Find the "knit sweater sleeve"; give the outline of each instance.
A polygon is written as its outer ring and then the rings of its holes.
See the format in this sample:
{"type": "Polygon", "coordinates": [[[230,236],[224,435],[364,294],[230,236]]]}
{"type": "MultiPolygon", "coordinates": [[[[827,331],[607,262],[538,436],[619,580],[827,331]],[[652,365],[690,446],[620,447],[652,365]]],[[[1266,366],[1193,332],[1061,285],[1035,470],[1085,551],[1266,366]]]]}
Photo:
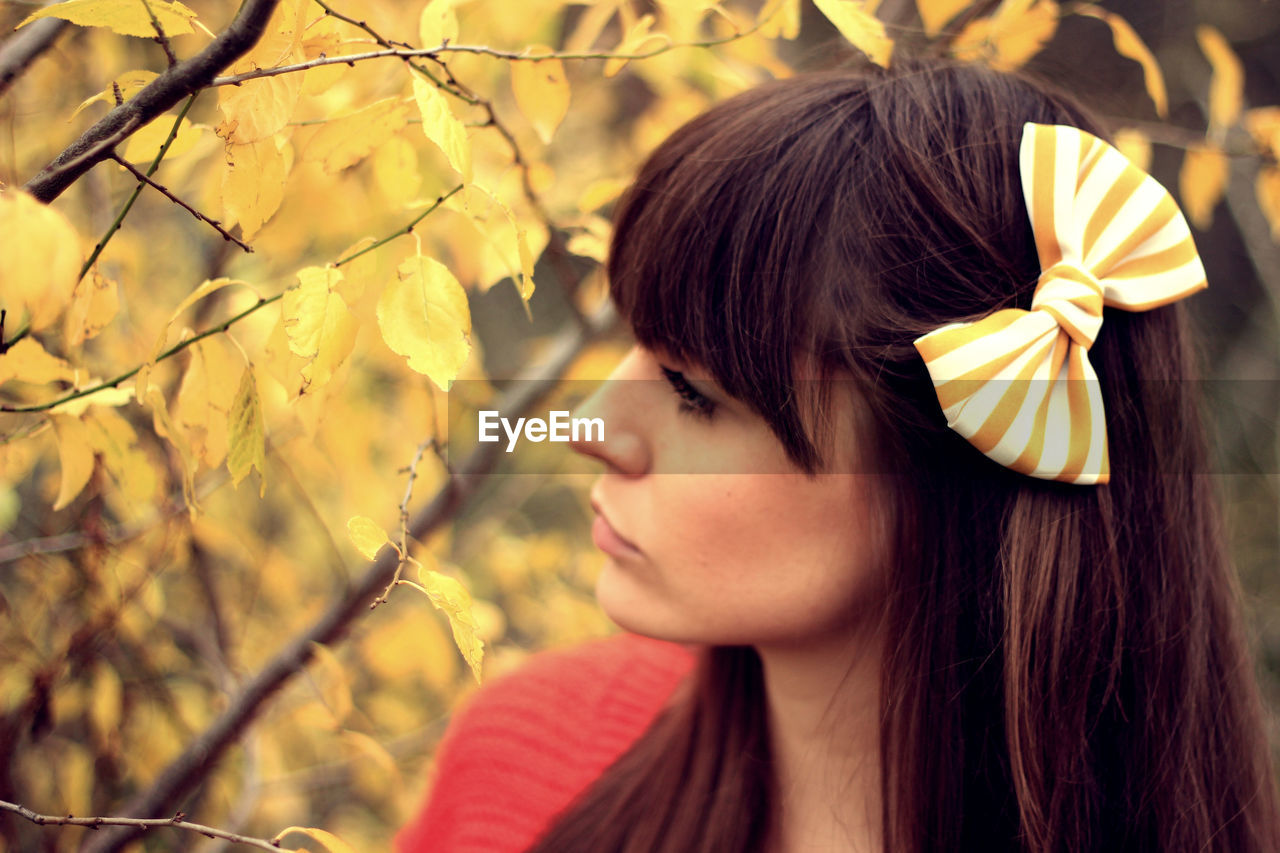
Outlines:
{"type": "Polygon", "coordinates": [[[400,853],[521,853],[542,834],[556,815],[638,739],[664,705],[678,683],[692,669],[694,655],[683,646],[622,633],[573,648],[537,653],[516,670],[482,686],[458,709],[438,749],[426,804],[398,835],[395,843],[400,853]]]}

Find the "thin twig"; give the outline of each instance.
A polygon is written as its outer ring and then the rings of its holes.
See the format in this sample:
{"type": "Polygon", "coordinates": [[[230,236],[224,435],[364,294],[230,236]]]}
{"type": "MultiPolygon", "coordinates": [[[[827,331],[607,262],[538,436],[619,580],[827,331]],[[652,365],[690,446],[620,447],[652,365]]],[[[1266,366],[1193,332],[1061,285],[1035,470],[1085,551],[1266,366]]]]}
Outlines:
{"type": "MultiPolygon", "coordinates": [[[[390,50],[395,50],[400,48],[411,49],[411,45],[406,43],[387,39],[377,32],[364,21],[355,19],[337,11],[321,0],[316,0],[326,14],[364,31],[374,39],[377,43],[390,50]]],[[[426,68],[418,63],[406,61],[407,65],[425,76],[438,86],[456,97],[463,97],[457,92],[450,90],[426,68]]]]}
{"type": "Polygon", "coordinates": [[[410,234],[418,223],[441,206],[445,201],[463,189],[464,185],[460,184],[437,198],[435,202],[416,217],[400,229],[368,246],[349,255],[335,262],[335,266],[341,266],[365,254],[374,250],[396,238],[410,234]]]}
{"type": "Polygon", "coordinates": [[[0,808],[19,815],[38,825],[54,825],[88,827],[95,830],[105,826],[126,826],[146,830],[153,828],[165,827],[193,831],[210,838],[217,838],[278,853],[282,849],[280,845],[267,840],[238,834],[184,820],[185,815],[180,812],[168,819],[139,819],[133,818],[56,816],[40,814],[20,805],[0,800],[0,808]]]}
{"type": "MultiPolygon", "coordinates": [[[[82,266],[78,278],[82,280],[100,256],[105,247],[122,225],[125,218],[142,192],[142,184],[138,182],[130,196],[82,266]]],[[[154,174],[176,138],[182,122],[189,111],[198,93],[190,96],[175,120],[169,134],[161,146],[146,172],[147,177],[154,174]]]]}
{"type": "Polygon", "coordinates": [[[370,603],[370,610],[387,601],[390,591],[399,583],[408,555],[409,527],[410,519],[408,506],[412,497],[413,487],[418,475],[417,470],[427,449],[436,445],[436,439],[434,436],[418,444],[413,459],[408,467],[408,479],[405,492],[399,509],[400,529],[399,560],[392,578],[382,593],[370,603]]]}
{"type": "Polygon", "coordinates": [[[109,157],[130,172],[141,183],[148,185],[185,210],[198,220],[207,223],[212,227],[226,240],[234,243],[247,253],[253,253],[252,247],[233,235],[221,226],[219,222],[208,217],[181,199],[169,190],[135,167],[125,159],[113,151],[109,157]]]}
{"type": "MultiPolygon", "coordinates": [[[[713,47],[745,38],[758,30],[758,25],[721,38],[695,42],[669,42],[639,53],[585,52],[531,53],[527,51],[506,51],[480,45],[465,45],[445,44],[430,48],[403,48],[391,47],[383,50],[336,56],[324,56],[296,64],[278,66],[214,78],[209,85],[215,86],[238,85],[250,80],[281,75],[336,64],[348,64],[381,58],[398,58],[404,60],[417,58],[436,59],[442,54],[465,53],[489,56],[510,61],[527,61],[534,62],[551,59],[570,60],[603,60],[616,59],[641,60],[654,57],[679,48],[713,47]]],[[[442,82],[432,77],[432,81],[442,86],[442,82]]]]}

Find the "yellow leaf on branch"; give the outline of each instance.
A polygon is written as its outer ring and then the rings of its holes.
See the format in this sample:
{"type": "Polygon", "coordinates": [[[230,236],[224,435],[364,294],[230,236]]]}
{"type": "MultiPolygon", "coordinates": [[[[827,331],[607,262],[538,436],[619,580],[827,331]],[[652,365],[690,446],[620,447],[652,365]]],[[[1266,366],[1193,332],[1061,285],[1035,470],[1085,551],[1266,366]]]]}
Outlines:
{"type": "Polygon", "coordinates": [[[1244,77],[1242,64],[1226,39],[1216,28],[1206,25],[1196,27],[1196,38],[1212,69],[1208,102],[1210,133],[1222,133],[1239,118],[1243,104],[1244,77]]]}
{"type": "MultiPolygon", "coordinates": [[[[141,128],[131,136],[125,145],[123,158],[133,163],[149,163],[153,160],[172,130],[174,116],[162,115],[141,128]]],[[[192,149],[201,136],[202,130],[183,117],[174,140],[166,154],[166,158],[171,159],[181,155],[192,149]]]]}
{"type": "Polygon", "coordinates": [[[0,385],[15,379],[22,382],[33,384],[45,384],[57,381],[70,381],[75,377],[75,372],[71,365],[62,359],[47,353],[39,342],[33,338],[28,337],[19,341],[0,356],[0,385]]]}
{"type": "Polygon", "coordinates": [[[63,336],[66,347],[73,348],[80,346],[85,340],[96,336],[115,316],[119,307],[118,289],[116,282],[103,276],[95,267],[77,283],[73,291],[71,304],[64,317],[63,336]]]}
{"type": "Polygon", "coordinates": [[[54,512],[64,508],[83,490],[93,472],[95,458],[88,427],[79,417],[55,415],[51,419],[57,442],[61,473],[60,487],[53,506],[54,512]]]}
{"type": "MultiPolygon", "coordinates": [[[[511,63],[512,87],[518,107],[533,126],[544,144],[549,142],[568,111],[570,103],[570,89],[562,62],[558,59],[546,59],[534,62],[523,61],[511,63]]],[[[549,48],[534,45],[525,51],[534,55],[551,52],[549,48]]]]}
{"type": "MultiPolygon", "coordinates": [[[[626,55],[639,55],[658,44],[666,44],[670,40],[665,34],[650,32],[655,20],[653,14],[645,14],[631,26],[618,46],[611,52],[626,55]]],[[[630,60],[624,56],[610,58],[606,61],[603,72],[605,78],[614,77],[630,60]]]]}
{"type": "Polygon", "coordinates": [[[455,642],[470,668],[477,683],[481,682],[481,666],[483,655],[484,643],[479,635],[478,624],[473,612],[471,596],[459,581],[437,571],[420,567],[417,584],[409,583],[428,596],[435,607],[445,613],[449,620],[455,642]]]}
{"type": "Polygon", "coordinates": [[[321,829],[293,826],[284,830],[272,839],[272,843],[278,845],[284,837],[292,833],[302,834],[320,844],[330,853],[357,853],[354,848],[333,834],[321,829]]]}
{"type": "Polygon", "coordinates": [[[493,253],[506,264],[506,273],[514,281],[526,307],[535,289],[533,277],[534,259],[527,230],[522,227],[511,207],[502,200],[498,193],[490,190],[477,183],[470,186],[462,197],[463,208],[492,247],[493,253]]]}
{"type": "Polygon", "coordinates": [[[384,341],[392,351],[406,358],[411,369],[426,375],[446,392],[470,353],[471,320],[465,291],[446,267],[434,259],[416,254],[398,266],[397,277],[384,288],[377,305],[377,318],[384,341]]]}
{"type": "Polygon", "coordinates": [[[431,0],[424,7],[420,15],[419,24],[419,33],[420,43],[423,48],[431,48],[456,41],[458,36],[458,22],[455,8],[456,0],[431,0]]]}
{"type": "Polygon", "coordinates": [[[343,279],[343,272],[333,267],[307,267],[297,272],[298,285],[285,291],[282,301],[282,316],[291,352],[309,361],[301,370],[308,390],[323,386],[351,352],[359,325],[338,291],[343,279]]]}
{"type": "Polygon", "coordinates": [[[372,162],[375,181],[379,189],[388,200],[399,205],[407,205],[417,196],[421,182],[417,152],[411,143],[400,134],[392,136],[373,153],[372,162]]]}
{"type": "MultiPolygon", "coordinates": [[[[185,503],[193,517],[199,509],[194,484],[194,476],[199,463],[184,432],[178,427],[170,416],[164,396],[159,388],[152,387],[144,404],[152,411],[153,425],[157,435],[169,442],[179,454],[180,462],[180,473],[185,503]]],[[[222,427],[225,431],[225,417],[222,427]]]]}
{"type": "Polygon", "coordinates": [[[168,342],[168,336],[178,317],[196,302],[228,286],[235,284],[248,286],[245,281],[223,277],[206,280],[186,296],[174,310],[158,336],[147,361],[140,367],[136,381],[136,398],[142,400],[148,399],[150,373],[158,357],[163,353],[168,342]]]}
{"type": "Polygon", "coordinates": [[[36,19],[50,17],[66,20],[76,25],[90,27],[103,27],[121,35],[151,38],[157,36],[152,21],[152,14],[169,36],[193,33],[191,22],[196,18],[196,12],[175,0],[105,0],[66,0],[43,8],[29,15],[17,27],[22,27],[36,19]]]}
{"type": "MultiPolygon", "coordinates": [[[[225,118],[214,130],[229,143],[246,144],[262,140],[280,131],[289,121],[296,106],[304,81],[303,73],[290,73],[251,80],[236,86],[219,87],[219,109],[225,118]]],[[[228,69],[228,73],[236,74],[303,61],[305,56],[302,46],[302,39],[309,0],[281,0],[268,23],[264,34],[249,52],[228,69]]]]}
{"type": "Polygon", "coordinates": [[[127,100],[134,94],[157,77],[157,73],[149,70],[137,70],[124,73],[119,76],[109,85],[100,92],[82,101],[73,112],[68,120],[74,119],[79,113],[94,103],[104,102],[113,107],[116,105],[116,97],[117,91],[123,100],[127,100]]]}
{"type": "Polygon", "coordinates": [[[1198,229],[1207,230],[1211,224],[1214,209],[1223,196],[1229,178],[1229,161],[1225,154],[1215,147],[1201,146],[1187,150],[1179,175],[1179,193],[1188,218],[1198,229]]]}
{"type": "Polygon", "coordinates": [[[971,5],[972,0],[917,0],[917,6],[926,35],[932,38],[940,34],[946,25],[952,21],[962,11],[971,5]]]}
{"type": "Polygon", "coordinates": [[[1154,56],[1143,40],[1125,19],[1113,13],[1107,12],[1096,7],[1089,6],[1082,9],[1079,14],[1095,18],[1104,21],[1112,30],[1115,49],[1118,53],[1139,63],[1143,70],[1145,86],[1159,116],[1167,118],[1168,110],[1167,90],[1162,72],[1154,56]]]}
{"type": "Polygon", "coordinates": [[[252,366],[246,366],[228,418],[228,437],[227,466],[236,487],[254,467],[259,471],[260,495],[265,495],[265,435],[261,405],[252,366]]]}
{"type": "Polygon", "coordinates": [[[357,549],[366,559],[374,560],[383,546],[392,544],[385,531],[373,520],[365,516],[354,516],[347,522],[348,535],[357,549]]]}
{"type": "Polygon", "coordinates": [[[952,55],[963,61],[986,61],[995,69],[1008,71],[1019,68],[1037,54],[1056,32],[1060,15],[1058,4],[1052,0],[1005,0],[994,15],[969,22],[952,43],[952,55]]]}
{"type": "Polygon", "coordinates": [[[148,506],[156,491],[157,481],[156,473],[146,454],[139,447],[136,432],[130,424],[115,408],[97,407],[84,420],[89,429],[89,442],[103,463],[103,467],[115,482],[125,507],[132,508],[148,506]]]}
{"type": "Polygon", "coordinates": [[[226,146],[222,182],[222,196],[225,225],[239,223],[244,240],[251,240],[278,209],[283,199],[287,170],[285,159],[275,140],[268,138],[250,144],[226,146]]]}
{"type": "Polygon", "coordinates": [[[326,122],[306,146],[305,159],[318,162],[326,172],[336,173],[362,160],[407,124],[410,107],[400,97],[388,97],[351,114],[326,122]]]}
{"type": "Polygon", "coordinates": [[[814,0],[815,5],[852,45],[881,67],[888,67],[894,42],[886,36],[884,24],[871,13],[863,0],[814,0]]]}
{"type": "Polygon", "coordinates": [[[464,181],[469,182],[472,176],[471,149],[465,127],[452,113],[443,93],[430,81],[415,73],[412,77],[413,92],[422,120],[422,129],[427,138],[443,151],[454,169],[462,176],[464,181]]]}
{"type": "Polygon", "coordinates": [[[19,329],[24,319],[32,331],[38,331],[50,325],[66,308],[76,285],[83,256],[77,232],[65,215],[20,191],[8,190],[0,194],[0,232],[7,247],[23,247],[21,252],[8,252],[0,269],[0,289],[8,316],[8,328],[19,329]]]}
{"type": "Polygon", "coordinates": [[[781,38],[793,40],[798,36],[800,29],[800,0],[766,0],[757,17],[761,35],[766,38],[781,38]]]}
{"type": "MultiPolygon", "coordinates": [[[[228,445],[228,421],[234,404],[240,366],[235,356],[222,341],[208,338],[189,347],[190,361],[178,391],[175,408],[175,418],[184,431],[184,439],[189,445],[193,458],[211,469],[220,466],[226,457],[228,445]]],[[[150,395],[158,389],[151,388],[147,400],[153,399],[150,395]]]]}

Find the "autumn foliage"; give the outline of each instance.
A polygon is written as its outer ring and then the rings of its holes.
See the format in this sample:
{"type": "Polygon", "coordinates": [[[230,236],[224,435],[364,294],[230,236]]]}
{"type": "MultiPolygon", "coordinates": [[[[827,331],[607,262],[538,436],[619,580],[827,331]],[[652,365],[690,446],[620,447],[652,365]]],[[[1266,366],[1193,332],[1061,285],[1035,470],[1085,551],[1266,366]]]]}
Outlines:
{"type": "MultiPolygon", "coordinates": [[[[1245,64],[1211,22],[1196,22],[1185,45],[1203,59],[1203,76],[1171,85],[1139,25],[1106,4],[1021,0],[662,2],[246,0],[235,23],[227,4],[168,0],[72,0],[37,9],[9,4],[0,13],[10,40],[52,33],[41,51],[5,71],[0,167],[0,798],[46,815],[172,817],[264,840],[301,826],[282,841],[342,851],[382,849],[418,800],[426,761],[451,707],[484,676],[512,667],[531,649],[578,641],[610,630],[591,597],[596,560],[586,535],[586,463],[560,458],[557,477],[495,473],[493,455],[449,444],[449,389],[528,406],[560,378],[607,374],[618,344],[599,341],[609,209],[641,157],[673,128],[717,100],[763,80],[836,59],[891,64],[895,51],[936,53],[1010,69],[1034,64],[1068,37],[1120,61],[1127,113],[1115,113],[1118,146],[1145,167],[1162,161],[1200,238],[1224,212],[1255,225],[1247,251],[1272,258],[1280,235],[1280,107],[1247,104],[1245,64]],[[244,51],[215,67],[202,59],[256,20],[244,51]],[[1251,188],[1245,203],[1228,193],[1233,170],[1251,188]]],[[[117,849],[138,831],[44,827],[0,811],[0,850],[117,849]]],[[[1279,596],[1276,580],[1246,570],[1268,546],[1246,536],[1242,560],[1254,594],[1279,596]]],[[[206,839],[175,829],[150,829],[146,849],[189,849],[206,839]]]]}

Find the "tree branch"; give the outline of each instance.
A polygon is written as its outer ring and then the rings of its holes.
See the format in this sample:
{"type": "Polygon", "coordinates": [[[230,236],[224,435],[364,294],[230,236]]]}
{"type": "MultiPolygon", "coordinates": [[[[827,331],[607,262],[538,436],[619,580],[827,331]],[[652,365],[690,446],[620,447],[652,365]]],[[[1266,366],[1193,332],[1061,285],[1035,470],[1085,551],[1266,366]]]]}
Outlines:
{"type": "Polygon", "coordinates": [[[54,18],[43,18],[36,21],[4,42],[0,47],[0,94],[1,96],[41,53],[50,48],[56,39],[69,24],[66,20],[54,18]]]}
{"type": "MultiPolygon", "coordinates": [[[[121,809],[127,814],[158,815],[174,809],[195,787],[208,770],[237,739],[273,694],[303,669],[313,655],[315,644],[330,645],[344,638],[353,620],[364,611],[394,575],[401,558],[393,549],[383,549],[382,554],[347,593],[306,630],[298,635],[253,677],[225,711],[162,772],[152,786],[121,809]]],[[[614,322],[616,315],[607,307],[584,328],[574,324],[559,333],[541,370],[503,397],[496,407],[519,415],[526,412],[547,393],[587,342],[614,322]]],[[[482,443],[463,462],[456,475],[450,478],[411,522],[408,535],[420,540],[454,517],[464,502],[476,491],[493,468],[501,452],[497,443],[482,443]]],[[[85,848],[85,853],[115,853],[144,830],[132,825],[109,830],[85,848]]]]}
{"type": "Polygon", "coordinates": [[[217,74],[253,47],[262,35],[279,0],[245,0],[234,20],[209,46],[195,56],[169,68],[129,100],[111,111],[60,154],[24,186],[37,199],[47,203],[53,200],[134,131],[174,106],[184,98],[208,86],[217,74]]]}
{"type": "Polygon", "coordinates": [[[0,809],[9,811],[39,825],[51,825],[88,827],[95,830],[105,826],[123,826],[132,827],[138,832],[160,827],[165,827],[193,831],[210,838],[217,838],[278,853],[283,848],[264,839],[250,837],[187,821],[181,812],[168,819],[145,819],[102,817],[89,817],[79,818],[69,815],[63,817],[39,814],[21,805],[0,800],[0,809]]]}
{"type": "Polygon", "coordinates": [[[113,151],[108,156],[132,174],[140,183],[151,187],[188,212],[199,221],[205,222],[215,229],[224,239],[234,243],[247,253],[252,253],[254,249],[225,230],[218,221],[209,218],[182,200],[165,187],[154,180],[113,151]]]}

